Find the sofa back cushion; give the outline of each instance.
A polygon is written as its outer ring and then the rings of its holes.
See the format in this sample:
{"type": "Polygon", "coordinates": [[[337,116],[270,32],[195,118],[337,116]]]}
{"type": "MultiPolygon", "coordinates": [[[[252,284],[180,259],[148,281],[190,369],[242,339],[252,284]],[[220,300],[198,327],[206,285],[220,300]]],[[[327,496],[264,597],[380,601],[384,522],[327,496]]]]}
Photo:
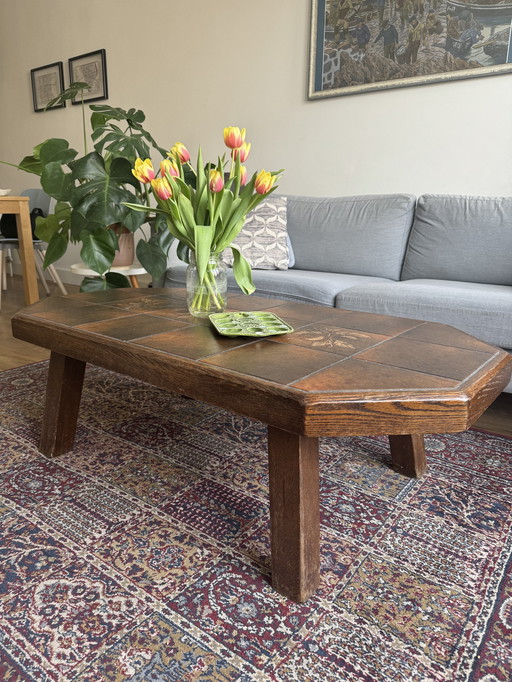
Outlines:
{"type": "Polygon", "coordinates": [[[369,195],[333,198],[288,196],[288,231],[291,241],[297,269],[380,277],[399,280],[407,241],[413,218],[415,201],[414,196],[403,194],[388,195],[369,195]]]}
{"type": "Polygon", "coordinates": [[[433,279],[504,285],[512,285],[512,198],[447,195],[424,195],[418,199],[415,218],[405,257],[401,279],[433,279]]]}

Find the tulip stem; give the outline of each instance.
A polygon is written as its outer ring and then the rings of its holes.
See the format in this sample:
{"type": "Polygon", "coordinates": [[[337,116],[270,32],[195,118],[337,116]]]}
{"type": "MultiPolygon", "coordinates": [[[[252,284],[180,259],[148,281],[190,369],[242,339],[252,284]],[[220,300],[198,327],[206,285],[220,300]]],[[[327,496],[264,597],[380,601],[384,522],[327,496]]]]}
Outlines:
{"type": "Polygon", "coordinates": [[[201,283],[197,283],[192,301],[190,305],[191,313],[206,316],[213,311],[221,311],[225,309],[225,301],[223,297],[217,289],[214,273],[207,271],[201,283]]]}

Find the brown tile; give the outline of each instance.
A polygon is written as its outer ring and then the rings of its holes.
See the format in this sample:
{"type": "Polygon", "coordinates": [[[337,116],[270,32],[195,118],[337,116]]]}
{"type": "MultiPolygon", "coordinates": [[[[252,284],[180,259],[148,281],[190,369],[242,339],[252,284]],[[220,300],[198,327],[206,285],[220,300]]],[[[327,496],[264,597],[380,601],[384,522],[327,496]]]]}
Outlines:
{"type": "Polygon", "coordinates": [[[401,338],[411,339],[472,350],[478,350],[484,352],[493,352],[493,348],[488,344],[453,327],[437,323],[427,322],[401,335],[401,338]]]}
{"type": "Polygon", "coordinates": [[[385,340],[390,337],[327,325],[313,324],[302,328],[292,333],[274,337],[271,339],[276,342],[302,346],[333,353],[343,356],[349,356],[354,353],[370,347],[385,340]]]}
{"type": "Polygon", "coordinates": [[[82,325],[79,327],[83,330],[122,340],[132,340],[153,335],[159,333],[173,331],[186,325],[185,323],[160,317],[149,315],[140,315],[134,314],[114,319],[82,325]]]}
{"type": "Polygon", "coordinates": [[[218,335],[211,327],[199,324],[181,330],[159,334],[134,342],[139,345],[156,349],[176,355],[196,359],[218,354],[225,351],[251,342],[247,337],[231,338],[218,335]]]}
{"type": "Polygon", "coordinates": [[[391,336],[400,334],[419,325],[424,324],[419,320],[388,316],[354,311],[350,311],[351,313],[344,326],[354,329],[391,336]]]}
{"type": "Polygon", "coordinates": [[[351,328],[350,321],[354,313],[351,311],[323,306],[319,306],[321,313],[321,320],[323,323],[342,327],[351,328]]]}
{"type": "Polygon", "coordinates": [[[429,343],[405,339],[401,337],[392,339],[377,347],[360,353],[357,358],[369,361],[413,370],[428,373],[433,375],[462,380],[478,369],[484,363],[491,358],[492,354],[429,343]]]}
{"type": "Polygon", "coordinates": [[[128,311],[141,313],[156,310],[170,308],[176,305],[181,305],[183,299],[169,296],[150,293],[143,296],[141,296],[135,299],[128,300],[121,302],[111,302],[112,307],[121,308],[128,311]]]}
{"type": "Polygon", "coordinates": [[[85,306],[77,306],[73,308],[68,308],[42,313],[37,313],[33,316],[71,326],[75,326],[97,321],[106,320],[117,317],[123,317],[127,314],[121,310],[117,310],[109,306],[105,306],[89,304],[85,306]]]}
{"type": "Polygon", "coordinates": [[[45,298],[30,306],[30,314],[37,314],[41,312],[49,312],[67,309],[75,309],[79,307],[84,307],[91,304],[86,300],[77,300],[71,296],[62,296],[52,295],[52,296],[45,298]]]}
{"type": "Polygon", "coordinates": [[[186,287],[162,287],[160,288],[152,288],[152,291],[157,295],[161,296],[165,296],[170,299],[186,299],[186,287]]]}
{"type": "Polygon", "coordinates": [[[272,312],[280,316],[289,324],[294,325],[292,321],[299,321],[305,324],[331,320],[334,315],[341,319],[340,312],[328,307],[313,304],[286,302],[282,303],[279,307],[273,307],[272,312]]]}
{"type": "Polygon", "coordinates": [[[173,303],[173,307],[168,307],[151,311],[153,316],[163,317],[195,325],[199,324],[205,326],[211,326],[211,321],[207,318],[200,318],[192,316],[189,312],[185,302],[182,301],[178,305],[173,303]]]}
{"type": "Polygon", "coordinates": [[[70,295],[68,296],[76,302],[80,301],[97,303],[121,301],[136,299],[142,296],[148,296],[148,288],[130,288],[119,288],[100,291],[88,292],[82,292],[70,295]]]}
{"type": "Polygon", "coordinates": [[[329,365],[335,360],[334,354],[304,348],[299,346],[291,346],[263,340],[251,344],[243,348],[235,349],[207,359],[203,362],[283,384],[287,384],[329,365]]]}
{"type": "Polygon", "coordinates": [[[351,359],[339,362],[304,379],[293,384],[293,387],[309,391],[345,391],[349,392],[360,391],[400,390],[421,389],[434,389],[453,388],[458,386],[459,382],[455,380],[388,366],[351,359]]]}
{"type": "Polygon", "coordinates": [[[228,311],[253,311],[271,309],[282,304],[282,301],[261,296],[240,294],[236,295],[228,294],[228,311]]]}

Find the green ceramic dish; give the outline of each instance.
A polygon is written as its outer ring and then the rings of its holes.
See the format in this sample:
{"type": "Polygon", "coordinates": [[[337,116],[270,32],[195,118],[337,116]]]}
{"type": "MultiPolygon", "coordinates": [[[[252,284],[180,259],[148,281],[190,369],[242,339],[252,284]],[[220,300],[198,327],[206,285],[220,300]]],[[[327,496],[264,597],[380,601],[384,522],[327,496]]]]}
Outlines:
{"type": "Polygon", "coordinates": [[[274,313],[262,311],[257,311],[253,312],[216,313],[209,315],[209,318],[216,329],[222,335],[235,337],[240,336],[262,337],[264,336],[286,334],[294,331],[293,328],[276,315],[274,313]]]}

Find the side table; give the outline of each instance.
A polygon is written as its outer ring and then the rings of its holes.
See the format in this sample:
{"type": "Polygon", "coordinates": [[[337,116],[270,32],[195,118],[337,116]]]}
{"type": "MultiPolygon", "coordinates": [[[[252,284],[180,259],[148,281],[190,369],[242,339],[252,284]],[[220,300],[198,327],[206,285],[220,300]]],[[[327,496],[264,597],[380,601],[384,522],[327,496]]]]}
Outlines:
{"type": "MultiPolygon", "coordinates": [[[[148,273],[139,263],[135,263],[129,266],[115,266],[111,268],[111,271],[125,275],[130,281],[133,288],[139,288],[139,283],[137,277],[148,273]]],[[[98,276],[98,273],[90,269],[83,263],[79,263],[70,265],[70,270],[75,274],[86,276],[98,276]]]]}

